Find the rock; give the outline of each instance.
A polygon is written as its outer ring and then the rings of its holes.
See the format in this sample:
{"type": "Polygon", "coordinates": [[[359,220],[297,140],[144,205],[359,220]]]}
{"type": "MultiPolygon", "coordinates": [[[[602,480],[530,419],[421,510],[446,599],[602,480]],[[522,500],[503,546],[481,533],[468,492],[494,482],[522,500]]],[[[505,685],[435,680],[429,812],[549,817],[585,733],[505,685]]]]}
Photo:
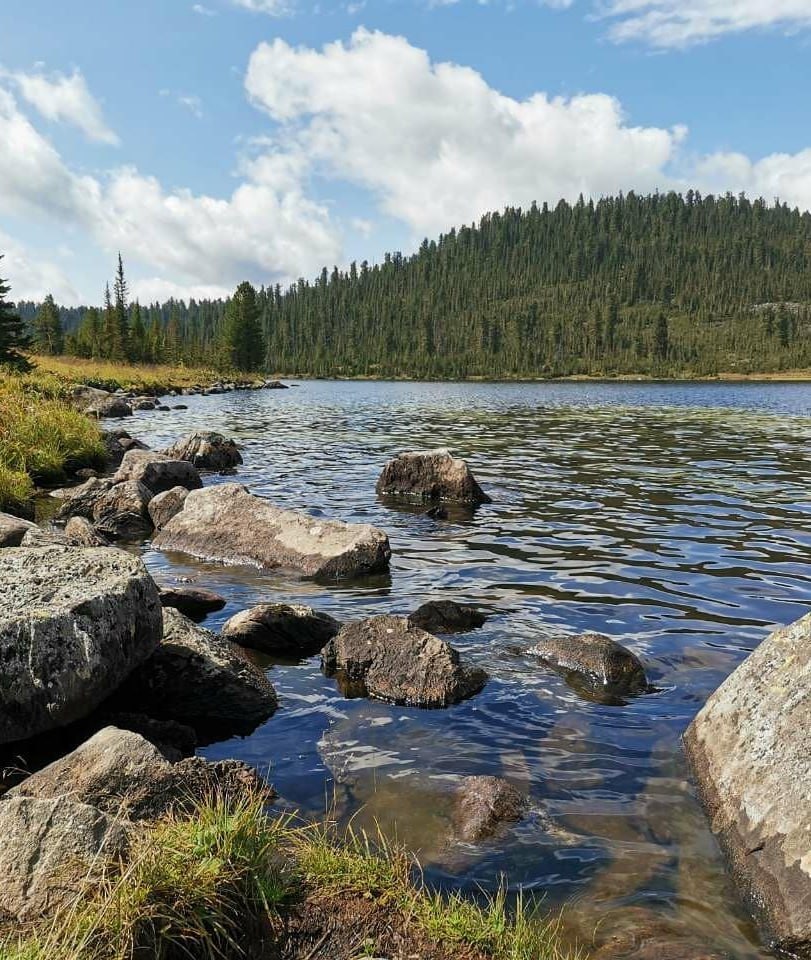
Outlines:
{"type": "Polygon", "coordinates": [[[5,547],[19,547],[27,531],[38,529],[35,523],[28,521],[6,513],[0,513],[0,548],[5,547]]]}
{"type": "Polygon", "coordinates": [[[402,617],[378,616],[345,626],[324,648],[322,655],[323,668],[327,675],[337,675],[342,688],[348,696],[364,695],[394,703],[423,707],[444,707],[462,700],[480,691],[486,683],[487,675],[482,669],[461,666],[458,652],[446,642],[418,628],[402,617]]]}
{"type": "Polygon", "coordinates": [[[92,386],[81,384],[73,387],[70,392],[73,399],[78,403],[86,405],[104,400],[111,396],[110,392],[105,390],[92,387],[92,386]]]}
{"type": "Polygon", "coordinates": [[[97,501],[110,490],[113,484],[110,479],[91,478],[84,483],[72,489],[64,489],[60,491],[53,491],[52,496],[58,492],[62,495],[58,498],[62,501],[61,505],[55,516],[56,520],[63,520],[75,516],[79,516],[92,519],[97,501]]]}
{"type": "Polygon", "coordinates": [[[426,510],[424,515],[432,519],[441,520],[445,520],[449,519],[449,513],[447,509],[440,505],[438,505],[426,510]]]}
{"type": "Polygon", "coordinates": [[[242,646],[279,656],[306,657],[318,652],[341,628],[341,624],[330,616],[305,605],[278,603],[267,603],[239,612],[228,620],[222,629],[223,636],[242,646]]]}
{"type": "Polygon", "coordinates": [[[53,913],[55,908],[65,905],[79,894],[108,861],[123,856],[128,846],[129,832],[127,824],[119,818],[105,814],[92,806],[61,796],[49,800],[16,795],[0,800],[0,836],[4,837],[0,849],[0,910],[22,922],[53,913]]]}
{"type": "Polygon", "coordinates": [[[160,531],[182,508],[189,491],[184,486],[176,486],[157,495],[149,502],[148,511],[155,528],[160,531]]]}
{"type": "Polygon", "coordinates": [[[131,405],[121,397],[113,396],[109,396],[92,402],[84,411],[87,415],[94,416],[99,419],[106,418],[122,418],[132,416],[133,412],[131,405]]]}
{"type": "Polygon", "coordinates": [[[145,410],[150,411],[156,409],[156,402],[151,398],[142,397],[140,398],[136,398],[132,403],[133,410],[138,411],[145,410]]]}
{"type": "Polygon", "coordinates": [[[477,842],[492,836],[505,823],[517,822],[522,819],[528,807],[528,798],[506,781],[495,776],[469,776],[462,780],[455,794],[452,816],[455,836],[459,839],[468,842],[477,842]]]}
{"type": "Polygon", "coordinates": [[[552,668],[580,681],[599,695],[604,694],[609,698],[627,696],[643,692],[649,688],[643,665],[637,656],[611,638],[599,634],[588,633],[575,636],[561,636],[544,639],[527,652],[537,656],[552,668]]]}
{"type": "Polygon", "coordinates": [[[167,607],[164,611],[164,629],[163,640],[153,656],[134,672],[116,696],[117,708],[136,710],[160,719],[170,719],[189,725],[203,735],[247,735],[274,713],[277,707],[276,695],[265,675],[237,646],[196,624],[173,608],[167,607]]]}
{"type": "Polygon", "coordinates": [[[124,679],[155,650],[160,640],[162,620],[157,588],[139,559],[122,551],[106,548],[45,547],[28,549],[11,547],[4,553],[0,571],[0,655],[3,665],[0,681],[0,743],[17,741],[66,725],[87,715],[117,688],[124,679]]]}
{"type": "Polygon", "coordinates": [[[172,409],[177,410],[186,410],[188,409],[188,405],[184,404],[177,404],[173,405],[172,409]]]}
{"type": "Polygon", "coordinates": [[[167,456],[189,462],[199,469],[220,470],[231,468],[240,465],[243,461],[235,442],[218,433],[210,431],[199,431],[179,440],[164,451],[167,456]]]}
{"type": "Polygon", "coordinates": [[[29,777],[9,792],[9,797],[30,797],[41,801],[62,797],[90,805],[107,814],[126,817],[131,822],[156,819],[170,812],[186,809],[214,790],[232,790],[242,777],[240,791],[260,781],[249,767],[234,760],[211,764],[202,758],[191,758],[173,763],[167,760],[155,746],[138,733],[109,726],[104,728],[75,750],[29,777]]]}
{"type": "Polygon", "coordinates": [[[486,621],[486,615],[471,605],[457,603],[453,601],[429,601],[421,606],[408,617],[409,621],[416,626],[431,633],[448,633],[465,632],[482,626],[486,621]]]}
{"type": "Polygon", "coordinates": [[[811,956],[811,729],[811,614],[771,634],[732,674],[709,699],[688,728],[683,742],[712,831],[717,835],[742,894],[779,951],[803,957],[811,956]]]}
{"type": "Polygon", "coordinates": [[[83,482],[89,479],[94,478],[99,476],[99,472],[92,468],[82,468],[75,471],[74,476],[78,480],[83,482]]]}
{"type": "Polygon", "coordinates": [[[186,499],[182,510],[167,523],[153,541],[153,546],[229,563],[253,564],[270,569],[282,567],[296,570],[307,576],[335,578],[354,577],[387,569],[391,551],[386,534],[372,526],[316,518],[306,514],[277,508],[270,501],[250,494],[245,487],[234,483],[226,483],[200,490],[192,491],[186,499]]]}
{"type": "Polygon", "coordinates": [[[389,461],[385,466],[376,485],[376,492],[380,495],[408,496],[426,500],[443,500],[472,503],[491,503],[491,498],[483,492],[464,460],[453,457],[447,449],[437,449],[423,452],[406,452],[389,461]]]}
{"type": "Polygon", "coordinates": [[[108,540],[96,531],[92,524],[84,517],[77,516],[71,518],[67,523],[64,530],[65,538],[70,545],[81,547],[104,547],[110,545],[108,540]]]}
{"type": "Polygon", "coordinates": [[[43,528],[37,527],[27,530],[20,544],[21,547],[39,547],[57,545],[69,545],[69,542],[64,534],[52,527],[43,528]]]}
{"type": "Polygon", "coordinates": [[[197,744],[197,735],[192,727],[170,720],[159,720],[140,713],[114,711],[104,714],[104,720],[109,725],[138,734],[154,745],[166,759],[172,762],[194,755],[197,744]]]}
{"type": "Polygon", "coordinates": [[[96,499],[92,513],[95,529],[103,535],[116,539],[142,536],[151,529],[152,525],[148,509],[148,505],[152,497],[151,491],[142,483],[135,479],[116,483],[96,499]]]}
{"type": "Polygon", "coordinates": [[[178,486],[192,489],[202,487],[202,481],[195,467],[189,462],[173,459],[162,454],[149,451],[131,450],[125,454],[120,466],[113,479],[116,484],[125,481],[137,481],[144,484],[154,495],[178,486]]]}
{"type": "Polygon", "coordinates": [[[167,587],[160,590],[160,598],[163,606],[174,608],[186,616],[194,620],[203,619],[207,614],[223,609],[226,604],[226,599],[213,591],[192,587],[167,587]]]}
{"type": "Polygon", "coordinates": [[[170,408],[167,404],[162,404],[155,407],[155,410],[161,412],[170,412],[170,408]]]}

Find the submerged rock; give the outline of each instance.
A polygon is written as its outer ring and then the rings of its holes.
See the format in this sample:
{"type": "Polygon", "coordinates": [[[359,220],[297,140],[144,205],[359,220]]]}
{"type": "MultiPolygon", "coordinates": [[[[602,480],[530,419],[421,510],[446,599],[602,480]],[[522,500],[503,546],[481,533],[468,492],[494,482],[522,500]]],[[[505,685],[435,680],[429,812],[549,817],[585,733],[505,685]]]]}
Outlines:
{"type": "Polygon", "coordinates": [[[492,776],[470,776],[463,779],[456,790],[452,815],[455,835],[458,839],[469,842],[478,842],[495,834],[501,826],[521,820],[529,806],[528,798],[505,780],[492,776]]]}
{"type": "Polygon", "coordinates": [[[395,703],[423,707],[444,707],[462,700],[480,691],[486,683],[487,675],[483,670],[462,665],[457,651],[446,642],[413,625],[405,617],[379,616],[347,625],[325,646],[321,657],[326,675],[336,675],[345,694],[351,696],[367,696],[395,703]]]}
{"type": "Polygon", "coordinates": [[[485,494],[475,479],[466,461],[453,457],[447,449],[437,449],[432,451],[402,453],[385,465],[376,486],[376,492],[380,495],[408,496],[426,500],[442,500],[472,503],[491,503],[491,498],[485,494]]]}
{"type": "Polygon", "coordinates": [[[247,735],[274,713],[277,707],[275,691],[263,672],[235,645],[198,625],[170,606],[164,609],[164,628],[162,641],[151,657],[132,674],[116,696],[116,708],[136,710],[157,718],[174,720],[191,726],[203,736],[247,735]]]}
{"type": "Polygon", "coordinates": [[[28,521],[6,513],[0,513],[0,547],[19,547],[27,531],[37,528],[35,523],[28,521]]]}
{"type": "Polygon", "coordinates": [[[113,479],[116,484],[126,481],[137,481],[143,484],[155,495],[177,486],[193,489],[202,487],[202,481],[195,467],[187,461],[174,459],[159,453],[150,451],[130,450],[125,455],[113,479]]]}
{"type": "Polygon", "coordinates": [[[113,396],[108,396],[94,401],[85,409],[85,413],[98,419],[107,418],[122,418],[132,416],[133,412],[131,405],[121,397],[113,396]]]}
{"type": "Polygon", "coordinates": [[[227,621],[222,630],[223,636],[242,646],[273,655],[300,657],[306,657],[318,652],[341,628],[341,624],[330,616],[305,605],[277,603],[259,605],[236,614],[227,621]]]}
{"type": "Polygon", "coordinates": [[[155,650],[160,640],[162,620],[157,588],[139,559],[118,549],[45,547],[28,549],[11,548],[4,552],[0,572],[0,653],[4,665],[0,679],[0,743],[18,741],[65,725],[87,715],[119,686],[125,678],[155,650]]]}
{"type": "Polygon", "coordinates": [[[309,515],[275,507],[270,501],[250,494],[245,487],[233,482],[190,492],[180,511],[160,531],[152,543],[161,549],[179,551],[203,558],[238,564],[253,564],[266,568],[286,568],[296,570],[307,576],[336,578],[353,577],[387,569],[391,552],[387,536],[381,530],[366,524],[352,524],[316,518],[309,515]]]}
{"type": "Polygon", "coordinates": [[[169,522],[182,508],[189,491],[184,486],[175,486],[170,489],[158,494],[149,502],[148,511],[155,528],[159,530],[169,522]]]}
{"type": "Polygon", "coordinates": [[[442,600],[425,602],[407,618],[411,623],[429,632],[442,634],[468,631],[482,626],[486,621],[486,615],[475,607],[467,604],[460,604],[453,601],[442,600]]]}
{"type": "Polygon", "coordinates": [[[641,693],[649,688],[643,665],[635,654],[609,637],[592,633],[580,635],[552,637],[543,640],[528,651],[557,671],[571,676],[598,694],[603,693],[609,697],[620,697],[641,693]]]}
{"type": "Polygon", "coordinates": [[[90,805],[62,796],[46,799],[15,795],[0,800],[0,873],[0,912],[12,915],[20,922],[36,919],[71,901],[95,875],[99,875],[106,863],[123,855],[128,847],[131,829],[120,818],[106,814],[90,805]]]}
{"type": "Polygon", "coordinates": [[[717,835],[741,892],[779,950],[803,957],[811,956],[811,678],[811,614],[769,635],[713,694],[691,724],[684,737],[685,748],[712,831],[717,835]]]}
{"type": "Polygon", "coordinates": [[[161,603],[165,607],[171,607],[193,620],[203,619],[207,614],[218,611],[224,608],[226,604],[226,599],[213,591],[195,587],[179,587],[161,587],[160,594],[161,603]]]}
{"type": "Polygon", "coordinates": [[[244,462],[235,442],[218,433],[211,431],[199,431],[181,439],[164,451],[167,456],[190,462],[199,469],[218,470],[229,469],[244,462]]]}

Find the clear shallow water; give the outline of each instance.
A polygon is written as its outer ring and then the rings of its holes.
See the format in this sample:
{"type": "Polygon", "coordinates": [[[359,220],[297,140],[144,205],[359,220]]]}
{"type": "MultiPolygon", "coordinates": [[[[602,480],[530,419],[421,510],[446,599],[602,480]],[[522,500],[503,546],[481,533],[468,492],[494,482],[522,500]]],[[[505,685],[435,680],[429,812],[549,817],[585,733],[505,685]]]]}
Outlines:
{"type": "Polygon", "coordinates": [[[811,384],[419,384],[315,381],[293,389],[184,399],[186,411],[138,413],[128,429],[154,447],[199,427],[235,436],[246,448],[238,480],[281,504],[346,520],[376,523],[388,532],[394,550],[390,576],[328,586],[249,568],[228,568],[143,548],[146,562],[161,582],[187,576],[228,596],[228,607],[205,624],[215,628],[239,609],[271,599],[307,602],[345,620],[386,612],[407,612],[431,597],[478,603],[492,614],[484,628],[451,641],[492,678],[478,697],[445,711],[424,711],[342,698],[315,658],[301,663],[265,663],[282,702],[278,713],[250,737],[208,747],[209,757],[239,756],[267,771],[287,805],[320,816],[329,808],[340,821],[382,828],[418,851],[429,881],[450,887],[494,889],[505,874],[511,887],[544,892],[549,907],[568,902],[566,925],[580,942],[602,942],[618,930],[683,942],[686,956],[693,941],[740,959],[767,955],[736,898],[689,782],[678,739],[705,699],[774,626],[798,618],[811,606],[811,508],[807,485],[811,411],[811,384]],[[658,692],[615,707],[587,701],[524,652],[547,632],[607,632],[639,653],[658,692]],[[373,486],[384,461],[400,450],[441,445],[467,458],[495,502],[475,510],[453,509],[447,522],[378,502],[373,486]],[[536,810],[525,822],[478,848],[447,844],[449,792],[456,776],[481,773],[504,776],[529,792],[536,810]]]}

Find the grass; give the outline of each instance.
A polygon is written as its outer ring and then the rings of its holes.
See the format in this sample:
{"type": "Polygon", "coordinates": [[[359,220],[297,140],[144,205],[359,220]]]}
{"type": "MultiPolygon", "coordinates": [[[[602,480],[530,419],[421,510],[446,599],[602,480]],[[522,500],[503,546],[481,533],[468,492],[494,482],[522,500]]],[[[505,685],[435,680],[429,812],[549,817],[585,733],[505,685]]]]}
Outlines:
{"type": "MultiPolygon", "coordinates": [[[[127,863],[109,870],[101,882],[93,881],[44,925],[11,935],[0,944],[0,960],[181,960],[220,960],[250,956],[250,947],[264,936],[267,944],[285,941],[287,951],[295,934],[295,913],[310,916],[308,897],[329,897],[337,905],[356,897],[383,909],[387,924],[412,932],[419,944],[434,940],[446,956],[459,956],[500,960],[576,960],[577,955],[562,948],[556,922],[541,919],[524,902],[509,910],[503,892],[478,904],[457,894],[447,898],[427,890],[415,876],[413,861],[400,849],[354,832],[340,838],[328,826],[296,826],[289,816],[267,816],[262,798],[248,794],[240,800],[211,797],[201,802],[193,815],[173,815],[136,835],[127,863]]],[[[361,929],[357,937],[369,955],[379,955],[374,931],[361,929]]],[[[319,950],[307,942],[283,956],[315,957],[319,950]]],[[[322,936],[327,956],[338,958],[339,952],[322,936]]],[[[358,916],[349,909],[344,926],[355,924],[358,916]]]]}

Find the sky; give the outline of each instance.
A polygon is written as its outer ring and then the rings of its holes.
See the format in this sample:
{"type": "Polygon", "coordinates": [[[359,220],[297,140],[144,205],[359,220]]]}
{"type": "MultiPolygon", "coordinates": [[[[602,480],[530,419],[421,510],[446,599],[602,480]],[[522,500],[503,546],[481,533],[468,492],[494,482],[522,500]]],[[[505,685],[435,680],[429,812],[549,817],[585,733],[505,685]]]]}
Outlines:
{"type": "Polygon", "coordinates": [[[266,285],[314,277],[322,267],[380,260],[386,251],[412,252],[421,241],[504,207],[653,190],[733,191],[811,209],[811,0],[183,0],[0,0],[0,255],[0,276],[9,279],[12,299],[40,299],[48,292],[63,304],[100,303],[120,250],[134,296],[143,301],[227,295],[243,279],[266,285]]]}

